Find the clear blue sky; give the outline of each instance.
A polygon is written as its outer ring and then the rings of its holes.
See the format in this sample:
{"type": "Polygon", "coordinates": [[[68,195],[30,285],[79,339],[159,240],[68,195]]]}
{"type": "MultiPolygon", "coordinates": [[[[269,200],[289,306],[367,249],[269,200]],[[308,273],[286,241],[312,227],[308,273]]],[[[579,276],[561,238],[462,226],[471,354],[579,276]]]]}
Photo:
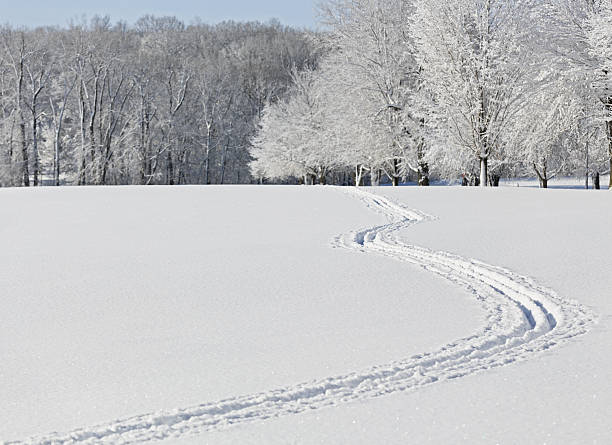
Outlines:
{"type": "Polygon", "coordinates": [[[35,26],[44,25],[66,25],[70,19],[78,19],[84,14],[88,17],[95,15],[109,15],[113,21],[123,20],[132,23],[139,17],[146,14],[163,15],[174,15],[188,23],[197,16],[208,24],[231,19],[237,21],[255,20],[266,21],[272,18],[277,18],[284,24],[315,28],[314,0],[98,0],[94,1],[88,0],[0,0],[0,22],[15,25],[35,26]]]}

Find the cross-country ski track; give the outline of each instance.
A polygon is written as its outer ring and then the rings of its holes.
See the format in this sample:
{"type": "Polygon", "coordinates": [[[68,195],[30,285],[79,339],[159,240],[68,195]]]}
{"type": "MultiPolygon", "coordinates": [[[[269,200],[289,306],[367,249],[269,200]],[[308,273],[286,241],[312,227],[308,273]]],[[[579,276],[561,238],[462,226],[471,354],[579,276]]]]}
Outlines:
{"type": "Polygon", "coordinates": [[[596,318],[590,310],[573,301],[558,296],[554,291],[540,286],[532,280],[509,270],[452,254],[407,244],[400,239],[399,232],[415,224],[430,221],[433,217],[414,210],[410,210],[383,197],[355,188],[340,190],[362,201],[371,209],[384,215],[389,220],[387,224],[342,235],[333,240],[333,247],[387,256],[422,267],[466,289],[480,304],[486,313],[487,324],[468,337],[458,339],[436,350],[353,373],[303,383],[266,392],[242,396],[187,408],[156,412],[63,433],[52,433],[6,444],[134,443],[183,437],[225,428],[238,423],[263,420],[419,388],[440,381],[452,379],[530,358],[552,347],[559,345],[587,332],[596,318]]]}

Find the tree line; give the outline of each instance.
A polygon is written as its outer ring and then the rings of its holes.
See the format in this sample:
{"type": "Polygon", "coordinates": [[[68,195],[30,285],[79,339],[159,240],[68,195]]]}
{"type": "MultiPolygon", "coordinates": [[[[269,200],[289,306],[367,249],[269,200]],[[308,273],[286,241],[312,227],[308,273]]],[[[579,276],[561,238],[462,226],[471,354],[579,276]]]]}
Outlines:
{"type": "Polygon", "coordinates": [[[84,23],[74,23],[67,27],[16,28],[9,25],[0,27],[0,186],[12,186],[114,184],[198,184],[251,182],[249,148],[265,106],[284,96],[292,81],[292,71],[315,68],[318,56],[318,46],[306,31],[286,27],[276,21],[245,23],[228,22],[212,25],[197,22],[187,26],[177,18],[145,16],[131,26],[124,23],[112,23],[108,17],[96,17],[84,23]]]}
{"type": "Polygon", "coordinates": [[[318,65],[292,69],[292,87],[278,100],[266,104],[250,150],[252,175],[262,181],[299,181],[305,183],[379,183],[383,177],[395,185],[409,178],[425,186],[434,178],[462,181],[464,185],[497,185],[502,176],[535,176],[543,188],[557,175],[583,176],[588,187],[590,176],[598,189],[600,175],[609,174],[612,166],[612,0],[326,0],[319,10],[326,31],[320,34],[321,56],[318,65]]]}
{"type": "Polygon", "coordinates": [[[609,174],[612,164],[612,0],[326,0],[319,5],[322,31],[316,32],[289,28],[276,21],[257,23],[185,24],[176,18],[145,16],[132,25],[101,17],[64,27],[19,28],[0,26],[0,186],[119,184],[209,184],[265,182],[354,184],[413,181],[426,187],[432,179],[459,180],[465,185],[497,185],[501,177],[536,177],[543,188],[557,175],[582,176],[599,188],[599,175],[609,174]]]}

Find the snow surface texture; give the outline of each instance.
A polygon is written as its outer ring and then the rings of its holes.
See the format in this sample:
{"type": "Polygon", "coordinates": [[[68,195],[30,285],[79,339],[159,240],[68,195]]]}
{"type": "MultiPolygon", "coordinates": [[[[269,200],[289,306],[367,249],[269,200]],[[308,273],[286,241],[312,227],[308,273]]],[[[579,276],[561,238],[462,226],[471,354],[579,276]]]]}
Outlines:
{"type": "Polygon", "coordinates": [[[526,359],[584,333],[595,320],[594,314],[577,303],[557,296],[555,292],[509,270],[469,259],[404,243],[397,234],[400,230],[434,218],[421,212],[407,209],[381,196],[371,194],[358,189],[346,189],[375,211],[381,213],[389,220],[387,224],[338,236],[332,245],[387,256],[420,266],[464,288],[475,297],[487,314],[487,324],[472,335],[456,340],[437,350],[372,368],[365,371],[317,380],[267,392],[237,397],[193,407],[138,416],[68,433],[34,437],[23,442],[10,443],[54,444],[87,442],[130,443],[180,437],[225,428],[229,425],[295,414],[329,406],[336,406],[350,401],[371,399],[380,396],[418,388],[435,382],[452,379],[526,359]]]}

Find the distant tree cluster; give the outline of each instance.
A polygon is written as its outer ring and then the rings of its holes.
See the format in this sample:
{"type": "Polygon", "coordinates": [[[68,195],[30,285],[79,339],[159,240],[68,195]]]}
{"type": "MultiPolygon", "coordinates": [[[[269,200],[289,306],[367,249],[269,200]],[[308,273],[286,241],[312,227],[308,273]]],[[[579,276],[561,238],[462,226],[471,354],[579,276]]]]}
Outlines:
{"type": "Polygon", "coordinates": [[[16,29],[8,25],[0,28],[0,186],[56,184],[179,184],[242,183],[251,181],[248,150],[264,108],[284,95],[292,82],[294,70],[313,69],[317,62],[317,47],[305,32],[285,27],[274,21],[265,24],[228,22],[217,25],[195,24],[188,26],[174,18],[145,16],[133,26],[111,23],[108,18],[97,17],[87,23],[61,28],[16,29]]]}
{"type": "Polygon", "coordinates": [[[599,176],[610,172],[612,165],[612,0],[326,0],[319,6],[324,32],[308,32],[285,27],[276,21],[261,23],[184,24],[176,18],[145,16],[131,26],[101,17],[65,28],[18,29],[7,25],[0,28],[0,186],[119,184],[194,184],[268,182],[358,184],[413,180],[426,187],[432,178],[462,181],[466,185],[496,185],[503,176],[536,176],[543,188],[557,175],[579,175],[599,185],[599,176]]]}
{"type": "Polygon", "coordinates": [[[317,65],[292,70],[292,87],[282,99],[266,103],[251,150],[251,173],[261,181],[297,178],[305,183],[330,182],[359,184],[366,180],[375,185],[384,177],[394,184],[409,178],[428,186],[431,176],[454,180],[461,179],[465,185],[497,185],[501,176],[536,176],[544,188],[555,175],[580,175],[599,186],[599,175],[609,173],[612,166],[612,0],[328,0],[319,8],[327,31],[321,35],[323,57],[317,65]]]}

